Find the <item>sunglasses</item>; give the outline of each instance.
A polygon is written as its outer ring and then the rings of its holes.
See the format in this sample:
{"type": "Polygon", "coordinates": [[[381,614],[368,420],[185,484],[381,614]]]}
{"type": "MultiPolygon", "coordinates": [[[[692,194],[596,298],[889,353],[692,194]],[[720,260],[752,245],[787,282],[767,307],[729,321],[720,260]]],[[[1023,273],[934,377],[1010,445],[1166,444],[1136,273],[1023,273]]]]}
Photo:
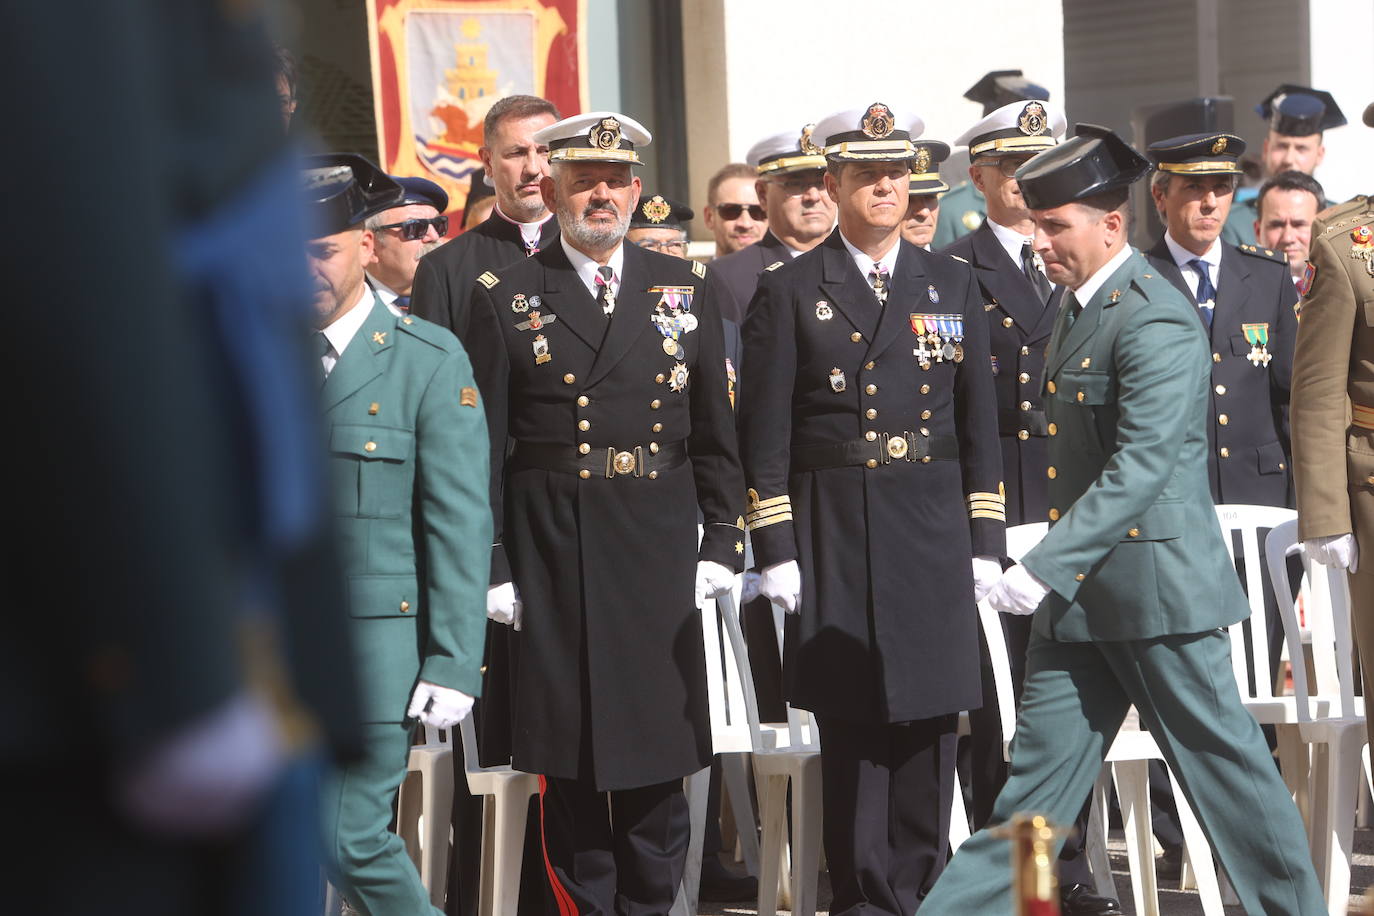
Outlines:
{"type": "Polygon", "coordinates": [[[437,234],[442,237],[447,233],[449,219],[447,215],[442,215],[431,218],[415,219],[409,219],[402,222],[378,226],[377,229],[400,229],[402,238],[406,241],[417,241],[425,238],[429,227],[433,226],[437,234]]]}
{"type": "Polygon", "coordinates": [[[715,209],[723,220],[737,220],[743,212],[747,211],[751,219],[755,221],[762,221],[765,217],[765,210],[761,205],[755,204],[724,203],[715,205],[715,209]]]}

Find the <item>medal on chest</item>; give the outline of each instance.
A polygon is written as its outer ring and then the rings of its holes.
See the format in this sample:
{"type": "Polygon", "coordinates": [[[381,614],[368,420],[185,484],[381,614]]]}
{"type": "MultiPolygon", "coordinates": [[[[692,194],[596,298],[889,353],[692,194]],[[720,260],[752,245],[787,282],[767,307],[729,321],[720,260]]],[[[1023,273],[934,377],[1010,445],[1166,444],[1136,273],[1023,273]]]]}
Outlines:
{"type": "Polygon", "coordinates": [[[654,286],[648,292],[661,294],[650,319],[663,338],[663,350],[667,355],[680,359],[685,359],[685,351],[681,345],[681,338],[698,327],[698,319],[690,311],[694,290],[693,286],[654,286]]]}
{"type": "Polygon", "coordinates": [[[1361,225],[1350,232],[1352,243],[1350,257],[1357,260],[1363,260],[1367,271],[1370,275],[1374,277],[1374,232],[1369,225],[1361,225]]]}
{"type": "Polygon", "coordinates": [[[964,331],[962,314],[909,314],[910,325],[917,339],[917,346],[913,351],[922,370],[928,370],[933,362],[962,362],[965,354],[962,345],[964,331]]]}
{"type": "Polygon", "coordinates": [[[1265,323],[1247,323],[1241,325],[1246,341],[1251,344],[1251,349],[1247,357],[1255,367],[1263,365],[1267,367],[1272,357],[1267,350],[1269,324],[1265,323]]]}

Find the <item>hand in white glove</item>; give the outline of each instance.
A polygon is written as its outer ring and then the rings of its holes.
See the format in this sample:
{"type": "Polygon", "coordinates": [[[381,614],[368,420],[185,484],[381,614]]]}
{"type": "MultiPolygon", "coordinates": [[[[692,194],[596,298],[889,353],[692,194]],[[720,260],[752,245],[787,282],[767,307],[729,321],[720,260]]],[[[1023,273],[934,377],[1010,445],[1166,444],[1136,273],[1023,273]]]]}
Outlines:
{"type": "Polygon", "coordinates": [[[795,614],[800,611],[801,579],[799,566],[795,559],[763,568],[759,575],[759,594],[782,607],[787,614],[795,614]]]}
{"type": "Polygon", "coordinates": [[[518,590],[511,581],[489,588],[487,596],[487,615],[490,620],[505,625],[511,625],[517,631],[521,630],[523,605],[518,590]]]}
{"type": "Polygon", "coordinates": [[[458,690],[421,680],[417,684],[407,712],[408,717],[417,718],[421,723],[435,728],[450,729],[456,726],[472,709],[474,698],[458,690]]]}
{"type": "Polygon", "coordinates": [[[1343,568],[1353,575],[1358,570],[1358,546],[1353,534],[1348,533],[1343,535],[1326,536],[1303,541],[1302,545],[1308,556],[1316,562],[1329,567],[1343,568]]]}
{"type": "Polygon", "coordinates": [[[1015,615],[1031,615],[1052,589],[1039,580],[1022,565],[1018,564],[1007,570],[986,596],[991,607],[999,612],[1015,615]]]}
{"type": "Polygon", "coordinates": [[[975,589],[975,601],[981,601],[991,590],[1003,574],[1001,563],[997,558],[985,556],[972,557],[972,572],[975,589]]]}
{"type": "Polygon", "coordinates": [[[242,692],[209,713],[181,728],[120,776],[116,789],[119,806],[137,822],[155,831],[170,835],[208,837],[229,832],[256,814],[256,801],[268,789],[282,762],[284,753],[281,738],[268,707],[258,698],[242,692]]]}
{"type": "Polygon", "coordinates": [[[697,607],[703,606],[706,600],[718,597],[731,591],[734,585],[735,573],[724,565],[711,561],[699,561],[697,569],[695,587],[697,607]]]}
{"type": "Polygon", "coordinates": [[[750,602],[758,598],[760,594],[759,586],[760,578],[760,573],[756,570],[752,569],[745,572],[743,576],[741,596],[740,602],[741,606],[750,602]]]}

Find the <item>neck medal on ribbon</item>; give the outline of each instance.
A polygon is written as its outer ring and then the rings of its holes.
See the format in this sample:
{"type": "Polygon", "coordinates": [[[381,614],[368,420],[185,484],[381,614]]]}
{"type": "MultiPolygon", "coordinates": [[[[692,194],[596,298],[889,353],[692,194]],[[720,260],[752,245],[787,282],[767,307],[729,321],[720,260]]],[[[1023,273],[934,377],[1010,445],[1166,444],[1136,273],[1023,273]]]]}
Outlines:
{"type": "Polygon", "coordinates": [[[678,342],[682,335],[695,330],[698,325],[698,319],[689,312],[694,291],[694,286],[656,286],[649,289],[649,293],[660,293],[660,298],[651,317],[652,322],[664,338],[664,351],[672,356],[679,355],[680,350],[678,342]]]}
{"type": "Polygon", "coordinates": [[[1350,255],[1352,259],[1363,260],[1369,275],[1374,276],[1374,232],[1369,225],[1361,225],[1350,232],[1352,243],[1350,255]]]}
{"type": "Polygon", "coordinates": [[[910,325],[917,338],[917,347],[913,351],[921,369],[928,370],[933,362],[962,362],[965,354],[962,345],[964,331],[962,314],[910,314],[910,325]]]}
{"type": "Polygon", "coordinates": [[[1273,356],[1267,352],[1268,334],[1268,323],[1246,323],[1241,325],[1246,341],[1252,345],[1247,358],[1257,367],[1262,364],[1267,366],[1273,356]]]}

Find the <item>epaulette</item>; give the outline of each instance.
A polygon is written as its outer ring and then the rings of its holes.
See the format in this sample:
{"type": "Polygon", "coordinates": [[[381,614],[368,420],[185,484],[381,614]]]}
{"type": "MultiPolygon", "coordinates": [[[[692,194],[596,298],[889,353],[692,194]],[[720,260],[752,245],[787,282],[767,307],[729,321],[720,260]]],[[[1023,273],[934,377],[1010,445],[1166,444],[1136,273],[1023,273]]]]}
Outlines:
{"type": "Polygon", "coordinates": [[[480,275],[476,280],[489,290],[500,282],[498,277],[490,271],[486,271],[480,275]]]}
{"type": "Polygon", "coordinates": [[[1333,219],[1322,226],[1320,233],[1312,238],[1313,243],[1320,238],[1326,238],[1345,231],[1354,226],[1374,222],[1374,213],[1367,207],[1353,207],[1338,212],[1333,219]]]}
{"type": "Polygon", "coordinates": [[[691,261],[691,272],[699,278],[705,278],[706,274],[706,266],[700,262],[696,261],[691,261]]]}
{"type": "Polygon", "coordinates": [[[1239,244],[1235,246],[1241,253],[1263,259],[1275,261],[1283,264],[1287,264],[1287,258],[1284,253],[1275,251],[1272,249],[1250,244],[1239,244]]]}
{"type": "Polygon", "coordinates": [[[412,315],[406,315],[398,319],[398,329],[439,349],[448,352],[457,348],[457,338],[449,331],[441,326],[412,315]]]}
{"type": "Polygon", "coordinates": [[[775,270],[779,268],[784,265],[784,261],[779,260],[771,264],[764,268],[764,272],[770,272],[775,270]]]}
{"type": "Polygon", "coordinates": [[[968,260],[960,256],[953,254],[947,255],[956,260],[966,264],[970,263],[968,260]]]}

